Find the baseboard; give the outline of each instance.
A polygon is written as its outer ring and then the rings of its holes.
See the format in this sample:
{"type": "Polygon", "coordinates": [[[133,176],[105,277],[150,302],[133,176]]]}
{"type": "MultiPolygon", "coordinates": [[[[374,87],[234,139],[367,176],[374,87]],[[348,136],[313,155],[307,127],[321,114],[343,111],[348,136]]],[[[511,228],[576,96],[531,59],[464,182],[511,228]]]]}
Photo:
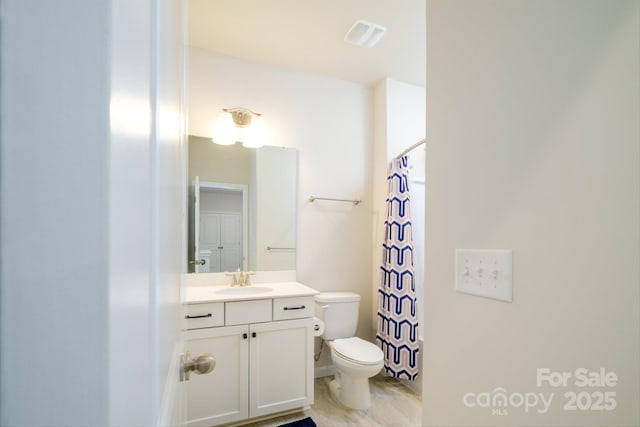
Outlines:
{"type": "Polygon", "coordinates": [[[335,369],[333,365],[327,365],[325,366],[315,367],[314,372],[314,378],[317,378],[329,376],[333,376],[335,373],[335,369]]]}

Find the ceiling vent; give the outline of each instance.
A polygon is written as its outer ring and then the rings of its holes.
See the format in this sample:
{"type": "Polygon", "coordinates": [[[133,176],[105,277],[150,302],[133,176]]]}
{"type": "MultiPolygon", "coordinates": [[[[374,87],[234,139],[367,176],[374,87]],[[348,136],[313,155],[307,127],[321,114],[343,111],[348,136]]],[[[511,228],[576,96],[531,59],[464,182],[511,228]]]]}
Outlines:
{"type": "Polygon", "coordinates": [[[377,44],[386,32],[386,28],[380,25],[365,21],[360,20],[360,21],[355,22],[345,36],[344,41],[363,47],[371,48],[377,44]]]}

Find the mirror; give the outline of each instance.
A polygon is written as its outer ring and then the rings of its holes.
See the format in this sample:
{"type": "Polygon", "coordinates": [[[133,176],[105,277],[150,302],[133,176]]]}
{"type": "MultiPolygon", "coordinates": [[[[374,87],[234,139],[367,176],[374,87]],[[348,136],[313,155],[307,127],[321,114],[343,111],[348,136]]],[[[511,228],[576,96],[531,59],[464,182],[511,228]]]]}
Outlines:
{"type": "Polygon", "coordinates": [[[254,271],[295,270],[296,234],[297,156],[296,149],[267,146],[256,149],[245,148],[239,144],[224,146],[214,144],[210,138],[189,136],[189,160],[188,164],[190,188],[189,207],[189,273],[234,271],[238,268],[254,271]]]}

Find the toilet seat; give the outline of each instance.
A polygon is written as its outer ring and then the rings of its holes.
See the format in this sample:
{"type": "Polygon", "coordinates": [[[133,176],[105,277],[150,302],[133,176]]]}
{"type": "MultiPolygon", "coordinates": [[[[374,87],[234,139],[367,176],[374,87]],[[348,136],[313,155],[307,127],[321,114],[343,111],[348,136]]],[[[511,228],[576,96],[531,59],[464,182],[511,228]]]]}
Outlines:
{"type": "Polygon", "coordinates": [[[334,340],[332,344],[332,348],[336,355],[351,362],[363,365],[374,365],[380,363],[383,359],[383,351],[375,345],[369,342],[356,337],[351,338],[334,340]]]}

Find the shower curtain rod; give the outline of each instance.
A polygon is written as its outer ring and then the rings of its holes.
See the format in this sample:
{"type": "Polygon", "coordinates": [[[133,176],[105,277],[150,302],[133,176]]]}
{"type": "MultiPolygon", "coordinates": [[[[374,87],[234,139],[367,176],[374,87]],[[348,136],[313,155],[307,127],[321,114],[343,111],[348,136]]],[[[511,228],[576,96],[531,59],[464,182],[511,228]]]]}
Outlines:
{"type": "Polygon", "coordinates": [[[421,145],[426,143],[426,139],[422,139],[422,140],[416,143],[404,150],[398,155],[394,158],[396,159],[399,159],[405,155],[421,145]]]}

